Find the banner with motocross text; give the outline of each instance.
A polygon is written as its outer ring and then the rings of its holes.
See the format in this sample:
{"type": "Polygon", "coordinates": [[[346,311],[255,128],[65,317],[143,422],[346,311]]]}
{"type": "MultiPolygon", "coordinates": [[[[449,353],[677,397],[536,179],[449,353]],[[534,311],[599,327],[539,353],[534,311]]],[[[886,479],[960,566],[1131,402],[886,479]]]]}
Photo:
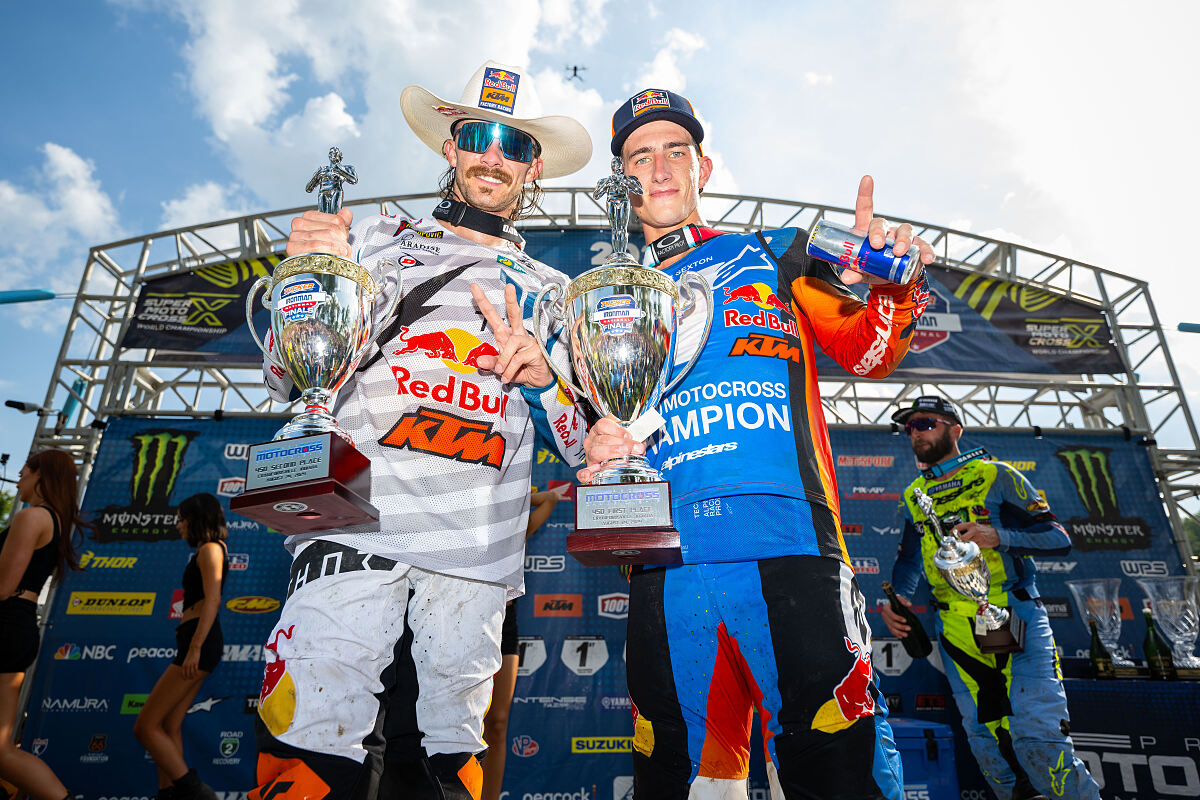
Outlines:
{"type": "MultiPolygon", "coordinates": [[[[175,655],[173,633],[182,603],[180,581],[190,550],[173,529],[175,505],[193,492],[210,491],[225,501],[243,490],[247,445],[270,438],[280,420],[113,419],[106,430],[85,498],[85,510],[97,526],[80,547],[86,571],[71,574],[55,598],[37,669],[22,745],[44,758],[84,798],[154,796],[154,766],[132,734],[133,720],[155,681],[175,655]]],[[[627,583],[615,568],[584,568],[565,555],[565,536],[574,528],[573,470],[540,447],[532,483],[564,496],[549,521],[528,541],[525,596],[518,602],[521,663],[506,741],[493,743],[508,750],[507,800],[553,797],[617,800],[631,796],[631,709],[625,686],[625,622],[628,612],[627,583]]],[[[1123,650],[1140,657],[1142,595],[1135,578],[1180,572],[1144,446],[1118,435],[1026,435],[968,431],[963,445],[980,446],[1018,466],[1045,495],[1076,541],[1069,555],[1037,559],[1039,582],[1067,668],[1079,666],[1089,642],[1064,582],[1073,578],[1108,576],[1121,578],[1123,650]]],[[[236,515],[229,515],[231,570],[220,615],[226,643],[223,662],[202,686],[183,724],[187,760],[224,800],[242,799],[253,784],[253,726],[265,662],[263,645],[285,597],[289,561],[280,536],[236,515]]],[[[883,626],[876,609],[883,596],[878,583],[889,576],[902,525],[898,496],[916,472],[906,439],[883,430],[835,429],[832,434],[846,541],[868,603],[875,636],[873,662],[894,714],[953,724],[957,718],[937,657],[914,663],[883,626]]],[[[1124,785],[1128,797],[1153,797],[1152,765],[1198,757],[1179,737],[1160,735],[1155,743],[1139,737],[1137,775],[1123,778],[1120,750],[1092,748],[1111,786],[1124,785]]],[[[1090,711],[1080,732],[1103,744],[1122,734],[1131,701],[1090,711]]],[[[959,781],[964,792],[984,791],[969,755],[958,753],[959,781]]],[[[766,784],[755,756],[750,797],[767,800],[766,784]]],[[[919,592],[915,601],[931,630],[927,595],[919,592]]],[[[1179,784],[1187,776],[1169,772],[1163,780],[1179,784]]]]}
{"type": "MultiPolygon", "coordinates": [[[[268,275],[281,258],[278,254],[203,267],[189,272],[173,274],[145,281],[140,288],[133,315],[122,342],[123,348],[154,348],[159,358],[170,358],[172,353],[185,352],[223,361],[260,361],[262,356],[246,325],[246,295],[260,276],[268,275]]],[[[260,336],[264,336],[269,326],[269,315],[257,297],[254,320],[260,336]]]]}

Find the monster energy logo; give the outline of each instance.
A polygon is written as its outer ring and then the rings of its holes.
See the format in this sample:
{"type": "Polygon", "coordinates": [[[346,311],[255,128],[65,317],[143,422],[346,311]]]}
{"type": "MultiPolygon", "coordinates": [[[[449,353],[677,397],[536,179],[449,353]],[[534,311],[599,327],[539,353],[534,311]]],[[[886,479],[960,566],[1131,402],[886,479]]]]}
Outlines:
{"type": "Polygon", "coordinates": [[[1110,466],[1110,449],[1104,448],[1092,449],[1079,448],[1059,450],[1054,454],[1065,465],[1071,477],[1072,482],[1090,517],[1099,518],[1111,516],[1117,513],[1117,499],[1110,466]]]}
{"type": "Polygon", "coordinates": [[[132,500],[135,505],[154,506],[165,506],[181,469],[184,455],[195,433],[188,431],[172,431],[168,430],[134,435],[130,438],[135,450],[131,488],[132,500]]]}

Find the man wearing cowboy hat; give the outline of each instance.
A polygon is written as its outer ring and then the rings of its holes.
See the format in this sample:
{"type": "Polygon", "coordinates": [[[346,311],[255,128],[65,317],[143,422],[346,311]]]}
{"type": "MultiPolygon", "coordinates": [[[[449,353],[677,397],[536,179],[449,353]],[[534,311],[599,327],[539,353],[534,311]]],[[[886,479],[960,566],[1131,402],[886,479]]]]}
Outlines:
{"type": "MultiPolygon", "coordinates": [[[[925,394],[892,415],[893,421],[903,426],[922,471],[902,494],[908,513],[891,579],[901,603],[907,605],[924,574],[938,609],[937,637],[945,670],[972,751],[996,796],[1008,800],[1044,800],[1049,797],[1099,799],[1099,787],[1075,752],[1069,734],[1069,719],[1053,633],[1036,585],[1037,568],[1031,556],[1065,555],[1071,548],[1069,536],[1042,495],[1012,465],[990,459],[982,447],[961,453],[962,420],[952,404],[943,397],[925,394]],[[974,618],[979,604],[958,594],[934,566],[933,556],[939,546],[926,515],[915,502],[913,490],[919,488],[929,496],[938,518],[951,524],[959,540],[977,543],[990,572],[989,603],[1007,609],[1025,626],[1022,646],[1013,652],[983,653],[974,633],[974,618]]],[[[879,608],[890,633],[899,638],[908,637],[910,626],[885,603],[879,608]]]]}
{"type": "MultiPolygon", "coordinates": [[[[844,286],[862,278],[805,255],[806,233],[795,228],[724,234],[704,226],[699,197],[714,168],[700,148],[705,132],[688,99],[667,90],[648,89],[626,100],[613,116],[611,151],[642,184],[642,193],[630,199],[647,235],[643,261],[676,279],[686,270],[700,271],[710,282],[714,324],[695,366],[660,406],[667,424],[643,444],[609,416],[595,424],[585,442],[589,462],[581,481],[604,459],[642,451],[670,484],[684,564],[635,570],[630,581],[626,672],[635,713],[633,745],[635,798],[746,798],[752,706],[758,710],[773,798],[903,798],[900,764],[874,674],[865,608],[840,531],[838,496],[814,359],[817,346],[860,378],[883,378],[902,360],[927,297],[921,274],[908,285],[873,282],[865,302],[844,286]]],[[[900,255],[912,248],[926,264],[934,253],[905,224],[894,230],[872,214],[872,182],[862,179],[855,223],[878,250],[891,235],[900,255]]],[[[696,347],[704,302],[682,322],[676,365],[686,364],[696,347]]]]}
{"type": "MultiPolygon", "coordinates": [[[[260,700],[258,781],[263,798],[287,784],[305,787],[305,798],[374,798],[382,789],[385,735],[408,727],[420,733],[423,777],[439,785],[434,797],[479,798],[482,723],[493,675],[501,665],[500,638],[505,601],[523,592],[524,540],[535,429],[571,464],[582,461],[583,415],[559,388],[523,321],[522,307],[548,280],[566,284],[565,276],[528,257],[512,222],[535,197],[538,177],[568,175],[590,158],[590,139],[580,124],[565,116],[541,116],[531,77],[523,69],[489,62],[476,71],[458,103],[444,100],[416,85],[400,94],[401,111],[419,138],[448,161],[443,197],[429,221],[376,216],[354,222],[348,208],[332,215],[311,210],[293,221],[287,253],[328,252],[351,258],[379,276],[384,258],[401,265],[403,299],[393,319],[376,321],[383,331],[351,380],[340,390],[333,412],[372,464],[371,500],[380,510],[379,522],[287,538],[294,559],[285,606],[266,646],[270,654],[260,700]],[[397,692],[398,676],[413,676],[416,693],[397,692]]],[[[555,330],[537,331],[565,370],[568,360],[555,330]]],[[[287,400],[292,386],[267,369],[263,370],[274,397],[287,400]]]]}

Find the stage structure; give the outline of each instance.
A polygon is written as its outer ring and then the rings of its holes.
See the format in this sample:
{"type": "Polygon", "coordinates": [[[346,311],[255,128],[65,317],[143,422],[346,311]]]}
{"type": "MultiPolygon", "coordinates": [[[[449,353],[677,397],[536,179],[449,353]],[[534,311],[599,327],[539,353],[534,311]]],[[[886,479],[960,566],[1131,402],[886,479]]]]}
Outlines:
{"type": "MultiPolygon", "coordinates": [[[[907,220],[934,248],[940,265],[968,273],[958,293],[974,305],[993,305],[1002,293],[1028,311],[1058,300],[1076,300],[1101,310],[1120,367],[1116,371],[1045,374],[1018,371],[973,373],[906,368],[885,382],[857,378],[839,370],[823,371],[822,398],[830,425],[886,425],[895,404],[926,392],[941,391],[960,405],[969,426],[994,430],[1121,430],[1145,439],[1183,560],[1195,570],[1181,527],[1184,517],[1200,522],[1200,440],[1145,281],[1060,256],[926,222],[907,220]]],[[[305,208],[274,211],[147,235],[95,247],[90,251],[43,407],[70,410],[69,415],[40,418],[33,448],[60,447],[75,453],[87,475],[109,416],[190,418],[283,415],[288,409],[266,397],[257,364],[209,353],[203,360],[160,348],[130,347],[126,337],[140,293],[148,282],[217,265],[226,265],[217,281],[231,287],[254,271],[269,269],[285,242],[291,219],[305,208]]],[[[710,225],[730,232],[788,226],[808,227],[819,218],[852,221],[852,210],[817,203],[706,193],[702,206],[710,225]]],[[[548,188],[536,215],[521,224],[529,232],[607,228],[606,211],[585,188],[548,188]]],[[[381,197],[346,203],[358,215],[380,212],[412,217],[427,216],[435,201],[432,194],[381,197]]],[[[238,317],[240,300],[216,290],[185,312],[194,319],[209,314],[238,317]]],[[[1096,335],[1096,324],[1055,318],[1051,339],[1072,348],[1096,335]]],[[[955,314],[940,314],[937,295],[920,331],[934,340],[957,325],[955,314]]],[[[600,263],[609,247],[601,237],[591,244],[592,263],[600,263]]],[[[161,345],[161,339],[148,334],[144,342],[161,345]]],[[[555,263],[530,244],[534,255],[555,263]]]]}

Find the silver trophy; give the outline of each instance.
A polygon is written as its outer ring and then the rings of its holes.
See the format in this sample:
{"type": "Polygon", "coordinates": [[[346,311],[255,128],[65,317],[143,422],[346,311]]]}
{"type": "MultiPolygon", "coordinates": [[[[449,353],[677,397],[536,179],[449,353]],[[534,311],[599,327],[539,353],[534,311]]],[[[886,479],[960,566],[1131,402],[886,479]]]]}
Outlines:
{"type": "MultiPolygon", "coordinates": [[[[711,297],[711,285],[699,272],[688,272],[677,282],[658,270],[642,266],[628,252],[629,195],[643,192],[637,177],[623,175],[621,158],[612,159],[612,174],[597,182],[594,199],[606,196],[614,252],[603,264],[576,277],[563,293],[560,286],[550,283],[536,297],[533,314],[535,330],[540,330],[543,307],[551,307],[550,314],[564,324],[577,383],[556,370],[557,377],[604,415],[612,414],[641,441],[659,427],[645,422],[658,416],[654,408],[660,398],[675,388],[698,359],[712,324],[711,301],[698,346],[686,365],[667,382],[674,365],[680,320],[694,307],[699,296],[711,297]]],[[[577,502],[577,512],[586,515],[596,512],[592,522],[577,514],[576,530],[601,529],[612,532],[653,529],[671,531],[669,493],[658,472],[641,455],[632,455],[606,460],[594,477],[592,485],[659,483],[664,490],[607,492],[593,505],[577,502]]],[[[621,559],[650,563],[645,547],[617,547],[607,552],[634,551],[605,560],[586,560],[568,539],[568,550],[585,563],[627,563],[621,559]]],[[[538,342],[545,358],[553,366],[542,342],[538,342]]]]}
{"type": "MultiPolygon", "coordinates": [[[[354,444],[327,409],[331,398],[354,371],[380,331],[372,331],[374,319],[386,320],[392,315],[401,296],[399,265],[389,259],[380,263],[395,271],[397,288],[390,298],[383,300],[383,289],[365,268],[352,261],[327,253],[308,253],[290,257],[278,264],[271,276],[262,276],[252,287],[246,298],[246,313],[250,332],[269,363],[287,374],[299,390],[306,409],[287,423],[275,436],[276,441],[332,431],[347,442],[354,444]],[[261,286],[268,289],[262,304],[269,310],[274,347],[268,352],[253,325],[254,300],[261,286]],[[385,302],[385,314],[375,315],[375,305],[385,302]]],[[[335,214],[341,207],[343,182],[356,183],[358,179],[353,167],[341,163],[342,153],[335,146],[329,150],[330,165],[318,168],[305,189],[310,192],[319,185],[318,211],[335,214]]]]}
{"type": "Polygon", "coordinates": [[[1094,579],[1068,580],[1066,584],[1073,596],[1080,613],[1080,620],[1086,630],[1090,631],[1090,623],[1095,622],[1098,636],[1111,657],[1115,673],[1120,677],[1137,675],[1136,665],[1121,653],[1119,642],[1121,626],[1121,616],[1119,598],[1120,578],[1098,578],[1094,579]]]}
{"type": "Polygon", "coordinates": [[[939,546],[933,557],[934,565],[953,590],[975,602],[979,606],[974,618],[974,632],[981,651],[987,653],[1020,652],[1023,648],[1023,623],[1005,608],[992,605],[988,599],[991,584],[990,571],[977,543],[961,541],[952,529],[948,531],[937,514],[932,500],[919,488],[913,488],[914,500],[928,520],[939,546]]]}
{"type": "Polygon", "coordinates": [[[1192,653],[1200,630],[1200,576],[1179,576],[1144,578],[1137,579],[1150,602],[1154,619],[1172,646],[1172,655],[1177,677],[1185,679],[1200,679],[1200,659],[1192,653]]]}

